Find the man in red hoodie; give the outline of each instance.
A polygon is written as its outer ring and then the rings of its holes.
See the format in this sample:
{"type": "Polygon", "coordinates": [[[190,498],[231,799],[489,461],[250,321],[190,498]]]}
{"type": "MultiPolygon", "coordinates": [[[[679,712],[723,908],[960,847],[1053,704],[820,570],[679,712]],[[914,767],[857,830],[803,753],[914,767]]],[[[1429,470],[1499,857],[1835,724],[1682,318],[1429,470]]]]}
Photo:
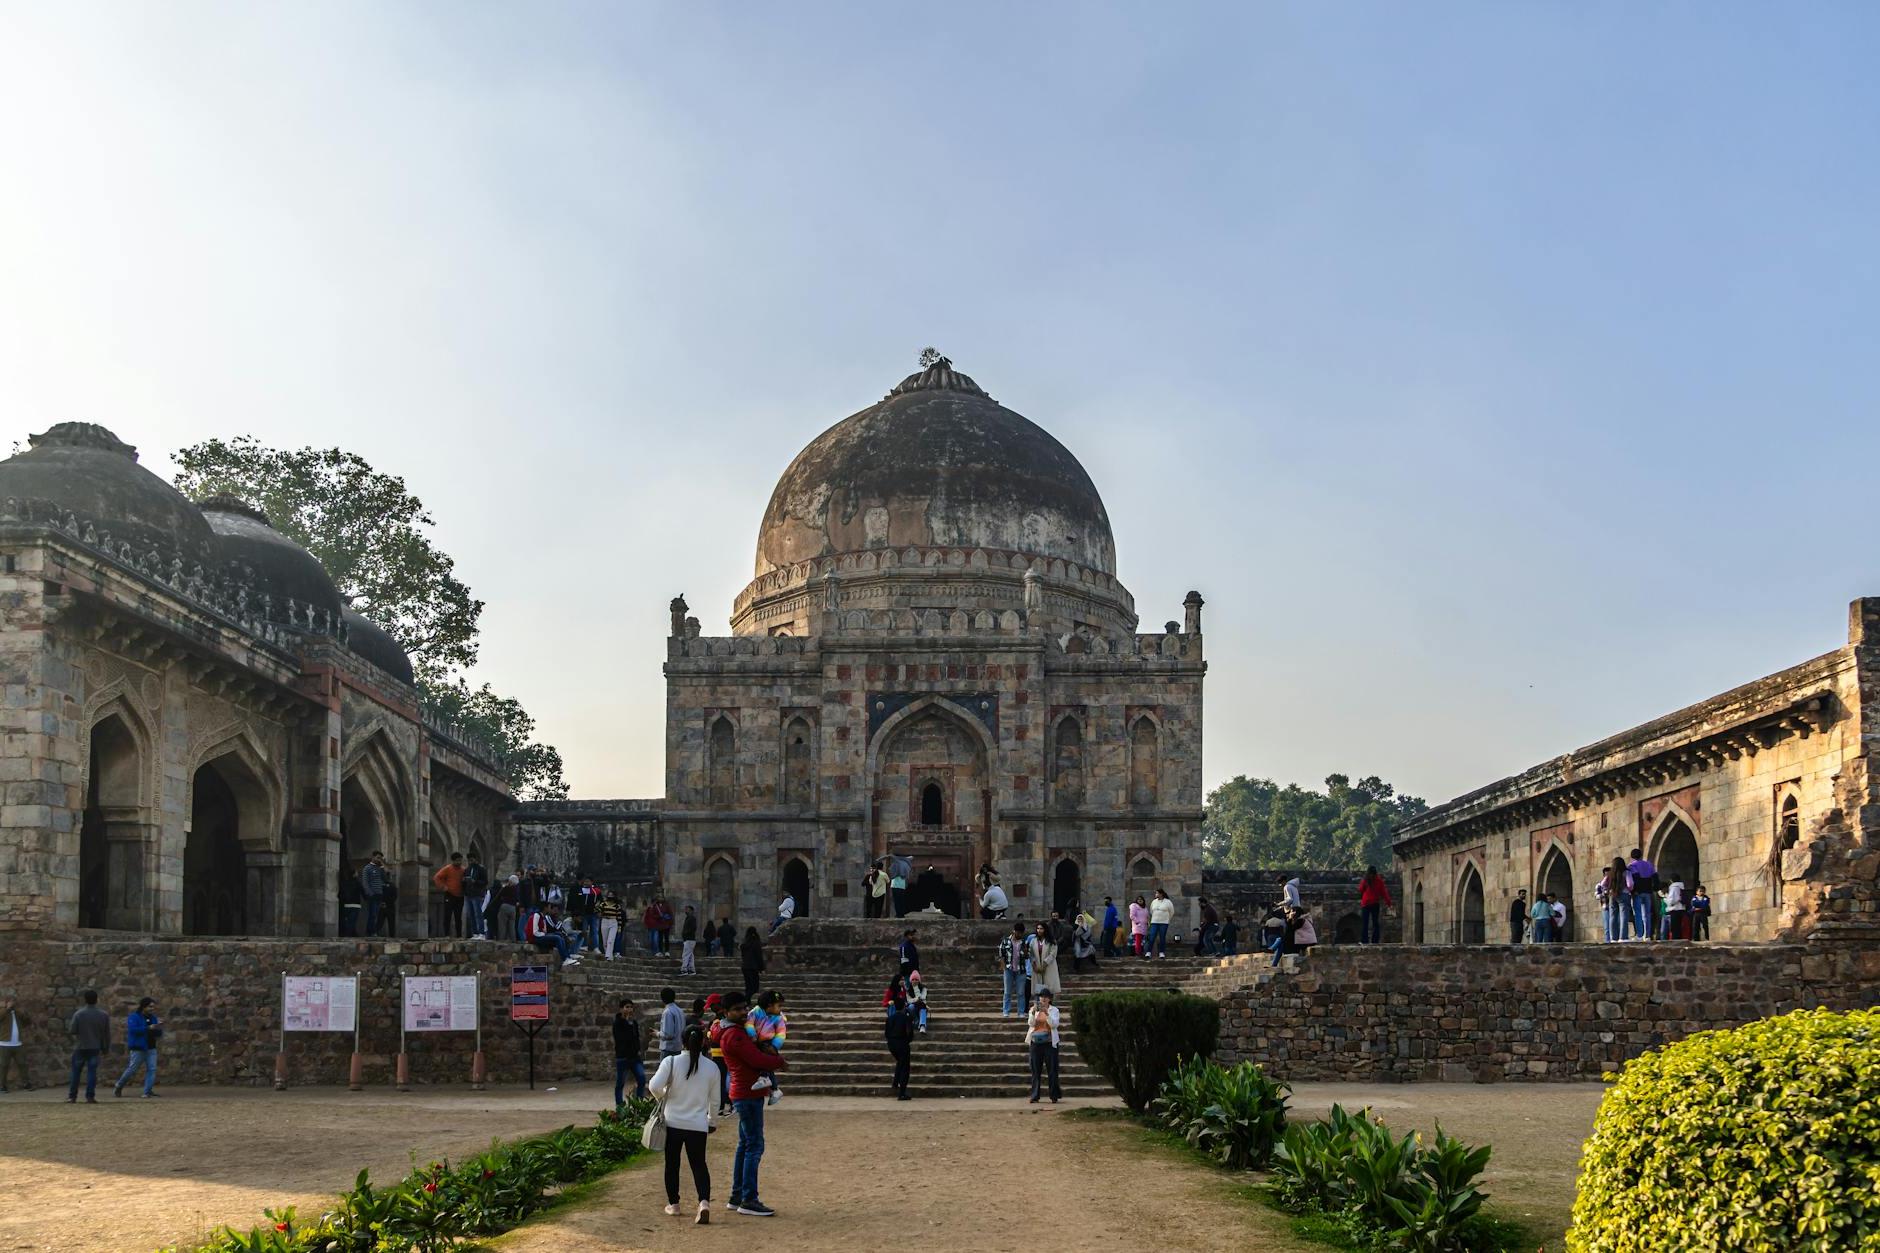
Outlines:
{"type": "Polygon", "coordinates": [[[739,992],[729,992],[721,1006],[722,1026],[718,1037],[729,1075],[729,1094],[738,1119],[739,1135],[728,1207],[734,1212],[751,1216],[772,1216],[775,1212],[760,1201],[758,1181],[759,1163],[765,1147],[763,1129],[766,1094],[761,1091],[753,1093],[750,1086],[761,1073],[785,1069],[788,1063],[780,1054],[763,1051],[744,1028],[749,1011],[749,999],[739,992]]]}
{"type": "Polygon", "coordinates": [[[1381,942],[1381,912],[1393,904],[1386,882],[1374,866],[1368,866],[1359,886],[1361,913],[1361,931],[1360,944],[1376,944],[1381,942]]]}

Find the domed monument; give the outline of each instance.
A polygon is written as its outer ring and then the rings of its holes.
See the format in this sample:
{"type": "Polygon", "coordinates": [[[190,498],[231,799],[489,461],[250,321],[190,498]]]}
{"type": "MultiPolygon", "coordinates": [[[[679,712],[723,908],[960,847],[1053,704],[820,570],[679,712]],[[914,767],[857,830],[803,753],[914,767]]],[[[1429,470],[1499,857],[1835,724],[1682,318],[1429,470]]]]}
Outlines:
{"type": "Polygon", "coordinates": [[[761,521],[753,580],[733,603],[730,637],[704,638],[682,599],[673,601],[668,663],[667,789],[661,812],[661,882],[674,900],[701,900],[708,918],[763,916],[787,890],[803,915],[863,915],[862,879],[871,861],[890,854],[913,863],[905,907],[972,917],[973,875],[986,863],[999,870],[1015,911],[1031,916],[1162,886],[1177,896],[1200,882],[1202,651],[1199,594],[1189,593],[1182,622],[1139,635],[1133,599],[1116,577],[1115,542],[1102,496],[1077,458],[1045,429],[994,400],[972,379],[932,352],[881,400],[823,431],[783,471],[761,521]]]}

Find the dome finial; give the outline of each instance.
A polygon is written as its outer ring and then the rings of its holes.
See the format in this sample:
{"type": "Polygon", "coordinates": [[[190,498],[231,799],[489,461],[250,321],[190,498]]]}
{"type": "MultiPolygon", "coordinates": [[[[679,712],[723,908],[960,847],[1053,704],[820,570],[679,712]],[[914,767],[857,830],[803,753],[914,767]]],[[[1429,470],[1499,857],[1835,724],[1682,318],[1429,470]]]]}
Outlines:
{"type": "Polygon", "coordinates": [[[983,397],[987,394],[969,377],[954,370],[951,360],[929,345],[920,352],[918,359],[921,369],[905,379],[889,392],[890,396],[918,391],[943,390],[958,391],[983,397]]]}
{"type": "Polygon", "coordinates": [[[928,346],[921,351],[918,357],[918,363],[923,370],[936,366],[950,367],[951,363],[949,359],[945,357],[934,347],[928,346]]]}

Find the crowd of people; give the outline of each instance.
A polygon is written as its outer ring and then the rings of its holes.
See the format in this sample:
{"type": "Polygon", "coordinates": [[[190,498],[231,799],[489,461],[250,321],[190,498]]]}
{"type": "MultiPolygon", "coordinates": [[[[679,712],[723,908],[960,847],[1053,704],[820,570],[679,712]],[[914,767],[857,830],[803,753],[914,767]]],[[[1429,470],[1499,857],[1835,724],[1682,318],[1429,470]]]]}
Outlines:
{"type": "MultiPolygon", "coordinates": [[[[1607,943],[1649,940],[1708,940],[1713,902],[1702,882],[1686,883],[1681,871],[1661,871],[1636,847],[1628,858],[1614,856],[1593,887],[1594,904],[1602,922],[1602,940],[1607,943]]],[[[1510,943],[1564,943],[1572,929],[1569,903],[1552,892],[1540,892],[1530,901],[1526,889],[1519,890],[1509,906],[1510,943]]]]}

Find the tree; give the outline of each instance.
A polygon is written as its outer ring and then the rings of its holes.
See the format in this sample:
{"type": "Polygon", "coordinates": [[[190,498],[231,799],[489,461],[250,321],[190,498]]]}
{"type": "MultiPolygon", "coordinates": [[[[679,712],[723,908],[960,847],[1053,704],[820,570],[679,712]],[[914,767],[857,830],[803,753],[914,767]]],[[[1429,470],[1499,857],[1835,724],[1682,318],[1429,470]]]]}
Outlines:
{"type": "Polygon", "coordinates": [[[501,757],[504,776],[519,799],[554,799],[568,795],[559,752],[533,739],[535,723],[517,701],[496,695],[487,684],[473,690],[458,672],[476,662],[478,621],[484,605],[454,573],[454,561],[431,541],[432,518],[401,478],[379,472],[358,455],[338,449],[274,449],[244,435],[228,441],[212,439],[179,450],[177,487],[194,498],[223,491],[242,497],[265,511],[276,528],[315,555],[355,610],[389,632],[410,655],[421,697],[433,712],[486,742],[501,757]]]}
{"type": "Polygon", "coordinates": [[[433,544],[428,533],[434,521],[401,478],[378,472],[360,456],[338,449],[274,449],[244,435],[228,441],[213,438],[177,451],[177,487],[192,498],[223,491],[242,497],[265,511],[276,528],[316,556],[355,610],[389,632],[409,654],[421,684],[441,683],[449,673],[476,661],[478,621],[483,605],[454,574],[454,561],[433,544]]]}
{"type": "Polygon", "coordinates": [[[1386,866],[1390,859],[1393,828],[1428,808],[1421,798],[1397,795],[1393,787],[1375,776],[1366,776],[1353,785],[1348,775],[1328,775],[1324,793],[1290,784],[1283,788],[1270,780],[1237,776],[1214,790],[1207,799],[1202,835],[1205,865],[1241,869],[1360,869],[1368,865],[1386,866]]]}

